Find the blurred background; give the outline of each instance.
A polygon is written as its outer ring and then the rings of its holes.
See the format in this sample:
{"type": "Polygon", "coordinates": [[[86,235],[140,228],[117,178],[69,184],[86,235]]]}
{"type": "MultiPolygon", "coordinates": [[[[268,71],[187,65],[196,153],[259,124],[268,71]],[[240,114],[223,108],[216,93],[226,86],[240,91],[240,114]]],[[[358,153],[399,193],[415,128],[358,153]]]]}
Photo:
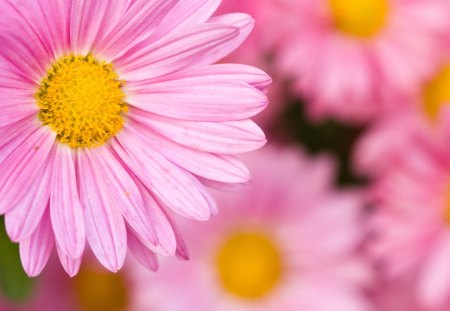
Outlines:
{"type": "Polygon", "coordinates": [[[255,153],[245,155],[241,158],[251,170],[254,179],[250,189],[227,193],[213,191],[221,212],[209,222],[200,224],[178,219],[191,258],[161,258],[158,272],[148,271],[130,257],[121,273],[113,274],[98,266],[88,253],[77,277],[69,278],[56,260],[51,260],[40,277],[29,279],[21,267],[17,246],[9,241],[0,217],[0,311],[33,310],[121,311],[246,310],[357,311],[444,311],[450,309],[450,155],[448,148],[450,88],[450,0],[224,0],[217,14],[244,12],[254,16],[256,26],[247,41],[223,62],[247,64],[261,68],[272,76],[273,84],[269,91],[270,106],[255,119],[267,135],[268,145],[255,153]]]}

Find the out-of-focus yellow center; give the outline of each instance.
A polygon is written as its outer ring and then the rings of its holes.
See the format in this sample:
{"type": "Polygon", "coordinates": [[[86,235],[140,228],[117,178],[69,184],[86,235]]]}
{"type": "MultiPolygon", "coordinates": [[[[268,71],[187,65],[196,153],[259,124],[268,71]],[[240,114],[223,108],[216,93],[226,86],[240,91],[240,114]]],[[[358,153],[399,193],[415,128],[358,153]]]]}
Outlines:
{"type": "Polygon", "coordinates": [[[337,29],[346,34],[366,39],[371,38],[381,30],[385,24],[389,13],[389,7],[388,0],[328,0],[333,20],[337,29]]]}
{"type": "Polygon", "coordinates": [[[220,280],[226,291],[240,298],[247,299],[255,299],[263,297],[267,294],[276,286],[280,279],[282,274],[282,260],[278,249],[271,239],[264,235],[256,232],[247,232],[243,231],[230,236],[221,246],[217,255],[217,267],[220,280]]]}
{"type": "Polygon", "coordinates": [[[435,121],[438,116],[443,105],[450,104],[450,65],[449,65],[442,68],[426,85],[424,89],[423,98],[424,102],[424,111],[431,121],[435,121]]]}
{"type": "Polygon", "coordinates": [[[115,274],[92,267],[90,267],[81,269],[78,275],[73,279],[75,298],[82,311],[122,311],[126,310],[129,304],[129,300],[126,283],[123,277],[120,273],[115,274]]]}
{"type": "Polygon", "coordinates": [[[43,124],[48,126],[57,133],[57,137],[60,142],[67,144],[73,148],[86,148],[97,147],[102,145],[121,130],[124,122],[123,113],[127,111],[127,106],[124,100],[125,96],[122,90],[124,82],[119,80],[118,76],[115,72],[112,64],[99,61],[90,55],[84,56],[71,55],[62,58],[55,62],[45,78],[41,81],[39,89],[35,96],[40,110],[39,117],[43,124]]]}

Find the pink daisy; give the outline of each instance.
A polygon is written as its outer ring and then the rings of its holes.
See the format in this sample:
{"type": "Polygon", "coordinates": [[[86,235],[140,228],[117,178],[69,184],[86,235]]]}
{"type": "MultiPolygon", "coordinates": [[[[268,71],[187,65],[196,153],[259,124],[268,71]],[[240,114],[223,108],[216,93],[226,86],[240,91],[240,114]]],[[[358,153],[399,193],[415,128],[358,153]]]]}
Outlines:
{"type": "Polygon", "coordinates": [[[381,266],[388,278],[394,279],[413,276],[414,280],[414,293],[420,306],[434,308],[442,307],[444,303],[450,301],[450,269],[448,263],[450,259],[450,183],[450,152],[446,150],[440,150],[436,148],[423,149],[421,154],[417,151],[410,157],[393,167],[378,180],[374,189],[376,200],[376,210],[372,224],[374,239],[371,249],[374,257],[381,266]]]}
{"type": "Polygon", "coordinates": [[[355,153],[355,162],[359,170],[371,174],[378,174],[406,158],[413,157],[421,155],[421,149],[431,145],[445,147],[450,137],[450,66],[448,60],[450,50],[446,50],[448,56],[442,58],[436,68],[426,76],[418,87],[401,99],[406,105],[394,111],[387,113],[377,121],[361,139],[355,153]]]}
{"type": "Polygon", "coordinates": [[[309,110],[314,117],[332,116],[352,122],[370,119],[388,107],[399,105],[397,96],[411,92],[424,77],[432,70],[439,55],[449,28],[450,10],[448,1],[441,0],[299,0],[292,1],[291,12],[297,16],[298,25],[286,39],[285,49],[280,60],[283,66],[298,79],[298,89],[309,102],[309,110]]]}
{"type": "Polygon", "coordinates": [[[335,310],[356,311],[371,310],[361,290],[370,281],[370,273],[363,260],[355,254],[363,236],[360,220],[362,204],[361,197],[353,192],[339,192],[333,189],[334,169],[333,162],[327,157],[311,159],[295,149],[278,150],[270,148],[248,157],[247,162],[253,174],[253,186],[249,191],[227,196],[219,196],[219,202],[226,207],[220,217],[195,228],[186,222],[187,241],[194,243],[191,251],[192,261],[188,263],[168,260],[163,263],[158,274],[145,273],[139,266],[129,266],[136,289],[133,299],[136,303],[135,311],[151,310],[155,311],[182,310],[216,311],[229,310],[312,310],[316,311],[335,310]]]}
{"type": "Polygon", "coordinates": [[[239,46],[252,29],[253,20],[246,14],[233,14],[211,17],[221,0],[134,0],[26,1],[0,0],[0,104],[2,108],[0,119],[0,214],[5,214],[6,227],[11,240],[20,243],[22,262],[27,273],[32,276],[38,275],[46,263],[52,248],[56,246],[62,264],[70,275],[76,274],[87,242],[99,261],[112,272],[120,269],[124,261],[127,246],[143,262],[154,261],[154,253],[174,256],[179,238],[174,232],[170,212],[198,220],[205,220],[217,212],[215,203],[202,184],[220,186],[232,183],[246,183],[249,178],[248,170],[232,155],[260,148],[265,142],[264,134],[249,118],[262,111],[268,102],[264,93],[271,79],[260,70],[245,65],[227,64],[211,65],[239,46]]]}

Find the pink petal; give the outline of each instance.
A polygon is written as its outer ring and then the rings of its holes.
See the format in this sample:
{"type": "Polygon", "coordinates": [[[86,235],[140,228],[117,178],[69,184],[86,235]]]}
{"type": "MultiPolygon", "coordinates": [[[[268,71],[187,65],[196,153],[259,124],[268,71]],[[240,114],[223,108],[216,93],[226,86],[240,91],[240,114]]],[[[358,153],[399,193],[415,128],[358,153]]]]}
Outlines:
{"type": "Polygon", "coordinates": [[[117,272],[123,265],[126,253],[126,243],[127,245],[125,223],[120,208],[109,193],[109,189],[107,183],[102,177],[97,165],[93,164],[88,152],[80,151],[78,154],[78,166],[80,190],[80,198],[84,213],[87,239],[93,252],[103,266],[113,272],[117,272]]]}
{"type": "Polygon", "coordinates": [[[34,233],[29,237],[20,242],[20,254],[23,267],[28,276],[33,277],[39,275],[47,263],[54,244],[54,237],[49,217],[47,212],[42,218],[34,233]]]}
{"type": "Polygon", "coordinates": [[[129,231],[128,234],[128,245],[130,250],[138,261],[145,267],[153,271],[158,271],[159,264],[156,256],[154,253],[141,243],[139,239],[135,237],[133,233],[129,231]]]}
{"type": "Polygon", "coordinates": [[[157,234],[158,240],[158,244],[156,245],[149,244],[143,236],[136,232],[134,232],[134,235],[141,240],[141,244],[142,243],[153,252],[160,255],[167,256],[174,256],[176,249],[176,240],[174,232],[171,224],[162,210],[161,203],[157,202],[149,191],[139,181],[141,192],[143,196],[148,216],[148,220],[153,226],[157,234]]]}
{"type": "Polygon", "coordinates": [[[0,128],[0,164],[18,147],[23,144],[22,143],[41,127],[36,121],[33,116],[31,121],[28,117],[28,119],[20,121],[14,124],[0,128]]]}
{"type": "Polygon", "coordinates": [[[197,65],[197,60],[208,51],[224,44],[239,34],[237,28],[224,25],[210,25],[204,24],[195,27],[188,31],[184,32],[178,32],[155,42],[151,42],[151,37],[135,47],[122,57],[115,60],[115,62],[122,78],[128,81],[132,81],[160,77],[170,73],[179,71],[193,65],[197,65]]]}
{"type": "Polygon", "coordinates": [[[255,22],[252,17],[246,14],[240,13],[234,13],[230,14],[225,15],[212,17],[208,22],[215,24],[221,24],[236,27],[239,29],[239,35],[234,38],[225,46],[216,48],[211,50],[207,53],[200,59],[198,64],[211,64],[216,62],[228,55],[239,47],[247,38],[250,34],[253,29],[255,22]]]}
{"type": "Polygon", "coordinates": [[[133,47],[151,34],[167,13],[171,10],[178,0],[167,0],[163,1],[157,0],[148,0],[144,1],[138,1],[128,8],[128,9],[109,34],[102,40],[103,44],[95,51],[101,54],[106,55],[109,59],[114,60],[121,56],[129,49],[133,47]]]}
{"type": "Polygon", "coordinates": [[[78,272],[80,268],[82,257],[80,256],[79,258],[73,259],[65,255],[63,251],[60,249],[58,245],[57,246],[57,252],[61,263],[63,267],[66,272],[70,277],[74,277],[78,272]]]}
{"type": "MultiPolygon", "coordinates": [[[[241,64],[212,64],[214,65],[200,66],[179,73],[175,73],[164,78],[164,79],[170,80],[176,78],[196,78],[196,77],[208,79],[212,77],[220,78],[227,80],[241,81],[247,83],[265,93],[272,81],[270,76],[258,68],[241,64]]],[[[157,80],[162,80],[163,78],[161,78],[157,80]]]]}
{"type": "Polygon", "coordinates": [[[427,255],[429,259],[421,272],[420,280],[418,284],[417,293],[419,300],[426,306],[432,308],[438,307],[443,305],[447,299],[450,293],[450,265],[448,264],[450,260],[450,237],[447,233],[443,233],[442,237],[435,246],[434,251],[427,255]]]}
{"type": "Polygon", "coordinates": [[[151,145],[157,150],[166,158],[177,165],[186,169],[197,175],[201,176],[208,179],[224,182],[235,183],[242,183],[250,181],[250,173],[242,163],[231,156],[225,155],[219,155],[201,151],[185,147],[151,131],[146,127],[139,124],[130,124],[130,131],[141,138],[147,144],[151,145]]]}
{"type": "Polygon", "coordinates": [[[50,181],[52,169],[52,165],[51,161],[47,161],[46,166],[39,171],[37,180],[32,184],[30,189],[22,196],[12,210],[5,215],[5,224],[7,232],[12,241],[17,242],[21,241],[30,236],[34,232],[41,221],[41,219],[49,203],[50,191],[50,181]]]}
{"type": "Polygon", "coordinates": [[[89,155],[91,165],[96,167],[96,172],[101,172],[101,176],[96,176],[97,180],[103,178],[106,188],[102,191],[108,191],[107,194],[114,200],[117,207],[120,208],[122,214],[126,221],[133,230],[139,233],[140,236],[145,238],[149,244],[154,245],[158,244],[158,238],[153,225],[149,219],[150,210],[146,206],[141,193],[138,187],[128,171],[124,168],[119,160],[106,148],[102,147],[91,151],[85,150],[89,155]]]}
{"type": "Polygon", "coordinates": [[[84,251],[85,243],[85,233],[84,218],[78,194],[77,183],[74,161],[73,161],[71,148],[66,145],[58,144],[56,150],[54,161],[53,173],[51,180],[50,213],[51,220],[55,235],[56,240],[60,250],[63,254],[73,259],[80,257],[84,251]]]}
{"type": "Polygon", "coordinates": [[[146,85],[141,88],[133,90],[134,93],[129,97],[128,102],[132,105],[146,111],[173,118],[196,121],[230,121],[247,119],[261,112],[268,104],[267,98],[263,93],[243,82],[214,77],[185,78],[162,82],[146,85]]]}
{"type": "Polygon", "coordinates": [[[49,154],[55,140],[55,135],[47,127],[41,127],[34,132],[5,159],[0,165],[0,170],[3,174],[0,174],[0,196],[2,199],[0,202],[0,214],[9,211],[18,202],[19,198],[23,197],[38,177],[39,178],[38,174],[47,163],[49,154]]]}
{"type": "Polygon", "coordinates": [[[117,137],[124,150],[114,145],[116,151],[129,167],[151,192],[160,200],[171,209],[182,216],[199,220],[207,220],[210,215],[210,211],[211,199],[206,197],[200,190],[202,186],[192,175],[162,157],[159,152],[146,145],[132,134],[124,130],[117,137]]]}
{"type": "Polygon", "coordinates": [[[179,1],[167,15],[158,26],[155,32],[152,36],[152,39],[156,41],[158,39],[168,35],[169,32],[173,32],[180,29],[185,29],[192,25],[198,25],[204,23],[214,12],[220,4],[221,0],[192,0],[188,1],[179,1]]]}
{"type": "Polygon", "coordinates": [[[165,117],[135,109],[130,109],[130,117],[138,121],[155,130],[170,139],[182,145],[196,149],[214,153],[229,154],[241,153],[255,150],[265,145],[266,141],[264,133],[253,121],[249,120],[221,122],[199,122],[175,119],[165,117]]]}

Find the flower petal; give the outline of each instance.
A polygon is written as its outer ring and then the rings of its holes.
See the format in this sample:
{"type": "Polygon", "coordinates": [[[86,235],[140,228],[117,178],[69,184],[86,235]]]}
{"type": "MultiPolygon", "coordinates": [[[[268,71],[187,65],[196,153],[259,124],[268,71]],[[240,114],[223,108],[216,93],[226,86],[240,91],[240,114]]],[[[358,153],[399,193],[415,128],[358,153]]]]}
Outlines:
{"type": "Polygon", "coordinates": [[[222,0],[192,0],[188,1],[179,1],[167,15],[158,26],[151,38],[156,41],[158,39],[168,35],[168,33],[173,32],[181,28],[185,29],[191,25],[196,25],[204,23],[214,12],[220,4],[222,0]]]}
{"type": "Polygon", "coordinates": [[[30,236],[41,222],[42,217],[49,203],[50,191],[50,181],[52,169],[52,165],[51,161],[47,161],[46,165],[39,171],[37,180],[32,184],[30,188],[19,200],[12,210],[5,215],[5,224],[7,232],[12,241],[17,242],[21,241],[30,236]]]}
{"type": "Polygon", "coordinates": [[[61,144],[57,145],[51,182],[50,209],[50,216],[56,239],[60,251],[65,255],[73,259],[79,258],[83,253],[85,245],[85,233],[84,218],[78,194],[75,166],[72,156],[72,151],[69,146],[61,144]]]}
{"type": "Polygon", "coordinates": [[[130,124],[130,128],[134,135],[140,135],[140,138],[147,144],[151,145],[157,150],[166,158],[177,165],[186,169],[197,175],[205,178],[222,182],[237,183],[242,183],[250,181],[250,174],[246,167],[232,156],[224,155],[219,155],[185,147],[162,136],[157,134],[141,124],[136,123],[130,124]]]}
{"type": "Polygon", "coordinates": [[[115,60],[115,64],[120,72],[120,76],[127,81],[132,81],[160,77],[170,73],[179,71],[193,65],[197,65],[197,60],[208,51],[218,46],[224,45],[233,38],[238,35],[238,29],[231,26],[210,24],[210,25],[203,24],[195,27],[188,31],[173,34],[155,42],[151,42],[151,37],[145,41],[139,44],[122,57],[115,60]]]}
{"type": "Polygon", "coordinates": [[[20,145],[0,164],[0,170],[3,174],[0,174],[0,196],[2,199],[0,202],[0,214],[4,213],[10,210],[18,201],[30,188],[35,181],[39,172],[46,164],[51,150],[55,140],[55,135],[47,128],[41,127],[33,133],[20,145]]]}
{"type": "Polygon", "coordinates": [[[136,259],[145,267],[150,270],[157,271],[159,267],[159,264],[156,256],[154,253],[141,243],[139,239],[130,231],[128,233],[128,245],[130,250],[133,254],[136,259]]]}
{"type": "Polygon", "coordinates": [[[70,277],[74,277],[78,272],[80,268],[82,257],[80,256],[79,258],[73,259],[65,255],[63,251],[60,249],[58,245],[57,246],[57,252],[61,263],[63,267],[66,272],[70,277]]]}
{"type": "Polygon", "coordinates": [[[167,13],[168,13],[179,0],[166,0],[162,1],[158,0],[148,0],[144,1],[137,1],[130,6],[114,28],[102,40],[103,44],[97,47],[95,51],[105,56],[111,60],[115,60],[132,48],[138,43],[151,34],[167,13]]]}
{"type": "Polygon", "coordinates": [[[54,244],[54,237],[48,213],[48,211],[42,218],[37,228],[31,236],[20,242],[20,254],[23,267],[28,276],[33,277],[39,275],[47,263],[54,244]]]}
{"type": "Polygon", "coordinates": [[[116,206],[120,208],[122,214],[126,221],[133,230],[139,233],[140,236],[145,237],[149,244],[156,245],[159,241],[153,225],[149,219],[149,211],[145,204],[141,193],[138,187],[128,171],[124,168],[119,160],[115,157],[111,151],[104,147],[100,147],[92,151],[86,150],[89,155],[91,165],[97,165],[96,171],[101,173],[101,177],[97,175],[96,179],[103,178],[108,190],[108,194],[115,202],[116,206]]]}
{"type": "Polygon", "coordinates": [[[116,202],[110,194],[108,186],[106,182],[101,176],[101,172],[96,164],[92,160],[88,152],[80,151],[78,154],[78,166],[80,190],[80,198],[84,213],[87,239],[92,250],[102,265],[112,272],[117,272],[123,265],[126,253],[126,229],[124,220],[121,211],[116,202]]]}
{"type": "Polygon", "coordinates": [[[192,175],[175,165],[160,155],[160,153],[136,138],[135,136],[124,129],[117,137],[124,149],[115,146],[115,150],[144,184],[155,196],[171,209],[182,216],[199,220],[207,220],[210,216],[210,207],[212,200],[204,195],[200,190],[202,186],[192,175]]]}
{"type": "Polygon", "coordinates": [[[133,90],[133,94],[129,96],[128,102],[132,105],[146,111],[165,116],[178,119],[197,121],[230,121],[247,119],[262,111],[268,104],[267,97],[260,91],[243,82],[228,80],[222,78],[211,77],[205,78],[201,77],[199,78],[184,78],[150,84],[133,90]]]}
{"type": "Polygon", "coordinates": [[[265,145],[266,141],[263,131],[251,120],[246,120],[222,122],[199,122],[169,118],[137,109],[130,109],[129,116],[160,133],[170,139],[182,145],[196,149],[214,153],[227,154],[233,154],[247,152],[255,150],[265,145]]]}

